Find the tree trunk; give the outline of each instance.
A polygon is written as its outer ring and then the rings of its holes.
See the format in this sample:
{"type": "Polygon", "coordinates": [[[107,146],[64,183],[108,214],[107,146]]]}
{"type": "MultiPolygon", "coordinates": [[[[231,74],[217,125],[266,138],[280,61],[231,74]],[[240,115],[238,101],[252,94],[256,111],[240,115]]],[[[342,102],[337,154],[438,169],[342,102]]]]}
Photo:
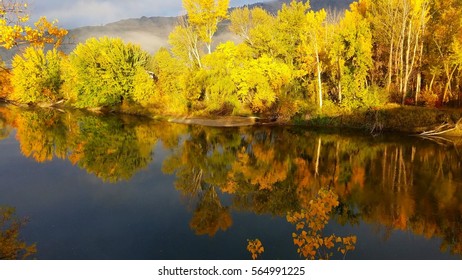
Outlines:
{"type": "Polygon", "coordinates": [[[322,111],[323,103],[323,99],[322,86],[321,73],[321,69],[319,56],[318,45],[316,41],[315,44],[315,49],[317,65],[318,86],[319,100],[319,107],[322,111]]]}

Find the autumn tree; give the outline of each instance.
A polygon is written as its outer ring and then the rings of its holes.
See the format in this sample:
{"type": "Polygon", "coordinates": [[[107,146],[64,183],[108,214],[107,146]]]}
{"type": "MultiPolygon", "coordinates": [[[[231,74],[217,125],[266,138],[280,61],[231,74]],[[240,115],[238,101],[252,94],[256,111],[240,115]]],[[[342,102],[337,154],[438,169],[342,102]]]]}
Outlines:
{"type": "Polygon", "coordinates": [[[14,57],[12,65],[13,69],[12,84],[14,88],[14,93],[7,98],[20,103],[43,103],[52,104],[58,101],[61,97],[60,90],[62,82],[61,73],[61,65],[62,55],[56,49],[50,50],[46,53],[40,48],[30,47],[25,50],[23,54],[19,54],[14,57]]]}
{"type": "Polygon", "coordinates": [[[386,69],[386,89],[391,90],[393,81],[394,88],[398,93],[402,104],[404,104],[406,96],[411,88],[411,81],[417,80],[418,84],[415,88],[419,91],[421,81],[419,77],[421,74],[419,67],[421,63],[425,43],[424,36],[429,18],[430,1],[426,0],[385,0],[375,1],[363,0],[357,4],[358,9],[364,13],[372,25],[372,29],[375,41],[378,42],[375,55],[377,61],[382,67],[386,69]],[[384,52],[386,56],[382,55],[384,52]]]}
{"type": "Polygon", "coordinates": [[[219,23],[228,17],[229,0],[183,0],[183,6],[187,13],[189,23],[200,38],[206,45],[209,54],[212,52],[212,45],[213,37],[217,30],[219,23]]]}
{"type": "Polygon", "coordinates": [[[157,101],[155,104],[151,104],[152,107],[159,108],[160,112],[171,114],[181,114],[187,111],[187,97],[190,92],[188,89],[189,78],[192,70],[187,67],[184,67],[184,62],[178,59],[171,54],[169,50],[161,48],[148,62],[147,68],[155,74],[155,97],[157,101]]]}
{"type": "Polygon", "coordinates": [[[194,66],[202,67],[201,57],[203,56],[201,49],[201,44],[198,33],[194,29],[189,23],[188,20],[183,17],[181,17],[179,23],[169,35],[169,42],[172,47],[172,51],[175,56],[183,61],[187,65],[191,68],[194,66]]]}
{"type": "MultiPolygon", "coordinates": [[[[76,48],[69,56],[69,61],[66,67],[65,76],[66,85],[65,89],[69,92],[69,97],[74,106],[82,108],[117,105],[124,100],[133,100],[134,79],[136,74],[142,72],[147,63],[149,55],[136,45],[124,43],[121,39],[113,39],[105,37],[98,39],[93,38],[88,40],[83,44],[79,44],[76,48]]],[[[151,86],[146,78],[142,78],[147,87],[146,94],[150,94],[148,91],[151,86]]],[[[138,96],[137,100],[142,100],[138,96]]]]}
{"type": "MultiPolygon", "coordinates": [[[[266,11],[260,7],[256,7],[250,10],[247,6],[243,8],[238,8],[233,10],[230,15],[230,31],[231,31],[239,36],[248,44],[254,48],[258,40],[256,37],[261,37],[256,34],[265,31],[262,29],[271,30],[272,28],[272,20],[275,18],[266,11]]],[[[266,38],[267,40],[271,38],[270,36],[262,36],[261,39],[266,38]]]]}
{"type": "Polygon", "coordinates": [[[41,17],[33,26],[27,25],[29,18],[27,2],[12,0],[7,0],[3,1],[0,1],[0,46],[8,49],[21,44],[31,44],[35,46],[42,46],[45,44],[52,44],[56,47],[60,45],[65,35],[67,35],[67,30],[60,28],[56,26],[57,21],[49,22],[45,17],[41,17]]]}
{"type": "Polygon", "coordinates": [[[372,36],[369,24],[361,15],[357,10],[356,6],[353,5],[351,11],[346,11],[344,17],[336,25],[331,45],[329,49],[329,54],[331,61],[330,71],[331,79],[336,79],[336,86],[338,102],[341,103],[346,97],[350,107],[354,107],[352,103],[362,103],[361,96],[368,87],[368,80],[373,62],[372,57],[372,36]]]}
{"type": "Polygon", "coordinates": [[[318,106],[321,110],[323,106],[323,80],[322,82],[323,67],[321,59],[321,53],[325,49],[326,39],[325,41],[324,25],[327,14],[326,14],[325,10],[316,11],[307,11],[302,33],[307,35],[301,37],[302,41],[299,49],[303,52],[304,56],[303,60],[305,65],[304,67],[308,69],[308,73],[314,73],[316,78],[316,82],[318,106]]]}
{"type": "Polygon", "coordinates": [[[428,82],[425,88],[426,91],[423,97],[428,99],[431,95],[438,96],[438,99],[445,102],[455,99],[460,99],[459,96],[455,96],[455,91],[459,78],[457,72],[460,71],[461,61],[462,25],[462,2],[453,0],[449,1],[430,1],[430,17],[427,26],[427,31],[425,35],[425,40],[427,43],[427,49],[423,58],[423,64],[429,66],[425,69],[428,82]]]}

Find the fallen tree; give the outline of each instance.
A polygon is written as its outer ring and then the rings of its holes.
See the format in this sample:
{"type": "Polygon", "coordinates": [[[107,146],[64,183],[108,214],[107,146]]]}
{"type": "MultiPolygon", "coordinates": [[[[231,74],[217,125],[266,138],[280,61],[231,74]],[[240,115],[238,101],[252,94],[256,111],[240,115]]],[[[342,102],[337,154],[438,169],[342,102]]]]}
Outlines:
{"type": "Polygon", "coordinates": [[[433,130],[427,131],[425,131],[419,134],[421,136],[441,136],[458,137],[462,137],[462,118],[454,125],[453,125],[446,123],[441,125],[437,127],[433,130]]]}

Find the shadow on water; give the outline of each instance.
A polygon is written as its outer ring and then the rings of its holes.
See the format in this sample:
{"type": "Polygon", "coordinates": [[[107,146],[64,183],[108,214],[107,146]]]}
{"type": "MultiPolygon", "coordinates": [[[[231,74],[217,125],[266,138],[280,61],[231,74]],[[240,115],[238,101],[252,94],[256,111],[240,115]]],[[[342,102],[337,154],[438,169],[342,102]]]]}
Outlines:
{"type": "MultiPolygon", "coordinates": [[[[5,138],[13,127],[22,154],[39,162],[51,161],[55,158],[64,159],[106,182],[130,181],[135,174],[147,169],[159,144],[168,153],[162,160],[162,173],[175,175],[174,187],[193,210],[188,226],[196,234],[212,237],[233,227],[233,213],[245,212],[284,218],[293,225],[293,249],[303,258],[328,258],[335,253],[340,259],[362,242],[353,234],[327,233],[325,228],[329,221],[343,226],[354,227],[361,223],[380,225],[385,241],[394,231],[403,231],[427,238],[440,238],[442,251],[457,255],[462,255],[462,164],[458,145],[441,145],[424,139],[394,135],[374,137],[354,134],[326,134],[298,127],[255,127],[222,129],[180,125],[129,116],[92,114],[80,112],[61,112],[54,110],[21,110],[2,107],[0,111],[1,126],[0,131],[5,138]]],[[[265,245],[254,240],[249,240],[252,256],[265,245]]]]}

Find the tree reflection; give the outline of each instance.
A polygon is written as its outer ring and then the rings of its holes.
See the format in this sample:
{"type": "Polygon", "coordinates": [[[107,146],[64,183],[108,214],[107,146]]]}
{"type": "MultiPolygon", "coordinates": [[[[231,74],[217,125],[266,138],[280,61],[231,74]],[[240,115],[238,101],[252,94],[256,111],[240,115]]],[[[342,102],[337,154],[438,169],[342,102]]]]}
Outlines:
{"type": "Polygon", "coordinates": [[[207,234],[210,236],[214,236],[220,228],[223,231],[227,230],[232,224],[232,219],[228,207],[224,207],[222,206],[214,187],[209,187],[204,191],[198,204],[197,205],[192,218],[190,222],[190,227],[194,230],[197,235],[202,235],[207,234]]]}
{"type": "Polygon", "coordinates": [[[162,171],[176,176],[175,186],[193,205],[194,213],[190,225],[196,233],[214,235],[220,230],[226,230],[232,223],[231,214],[233,210],[248,211],[259,214],[268,214],[284,217],[288,213],[300,213],[308,211],[324,186],[330,186],[330,190],[337,196],[338,204],[330,212],[331,218],[341,224],[357,224],[360,219],[368,224],[380,225],[390,233],[394,230],[409,231],[428,238],[439,238],[443,241],[440,249],[462,255],[462,164],[459,145],[442,145],[419,138],[388,137],[372,138],[367,136],[323,134],[295,127],[210,128],[178,125],[139,118],[131,116],[90,114],[78,111],[62,112],[55,110],[28,110],[0,107],[0,119],[2,135],[8,135],[10,126],[17,129],[16,135],[23,154],[40,162],[58,158],[65,159],[106,181],[127,180],[152,161],[154,147],[159,141],[171,152],[163,162],[162,171]],[[226,206],[222,198],[224,194],[231,198],[226,206]]]}
{"type": "Polygon", "coordinates": [[[306,259],[328,259],[333,256],[335,248],[345,257],[348,251],[354,251],[357,237],[353,235],[345,237],[340,237],[333,234],[327,236],[323,236],[323,230],[331,218],[331,215],[334,209],[339,206],[338,196],[329,189],[323,188],[318,193],[315,199],[310,201],[309,207],[300,211],[287,213],[287,221],[296,225],[296,232],[292,235],[294,243],[297,247],[297,252],[306,259]]]}
{"type": "Polygon", "coordinates": [[[26,259],[32,257],[36,254],[37,250],[35,244],[27,245],[25,241],[21,240],[20,235],[20,231],[23,226],[27,223],[27,220],[18,218],[15,214],[15,209],[11,207],[0,206],[0,260],[5,260],[26,259]]]}
{"type": "Polygon", "coordinates": [[[51,161],[55,158],[66,159],[93,174],[106,181],[115,182],[129,179],[138,171],[147,167],[152,160],[152,150],[159,139],[165,139],[166,145],[173,145],[177,143],[174,139],[179,137],[177,131],[168,128],[163,129],[170,124],[160,124],[150,120],[129,116],[111,115],[99,115],[79,111],[65,112],[54,109],[41,109],[27,110],[16,108],[6,109],[1,112],[7,124],[17,129],[16,137],[19,142],[22,154],[39,162],[51,161]],[[15,117],[7,117],[11,114],[15,117]]]}
{"type": "MultiPolygon", "coordinates": [[[[231,209],[245,210],[282,216],[288,213],[302,213],[309,210],[320,196],[323,186],[330,185],[332,193],[337,197],[338,205],[328,211],[334,220],[341,224],[358,224],[360,219],[369,223],[380,224],[386,229],[410,231],[428,237],[438,237],[443,240],[442,249],[460,254],[461,242],[460,233],[461,223],[460,219],[462,194],[462,168],[459,156],[453,147],[441,147],[427,141],[401,143],[391,140],[376,141],[370,137],[322,135],[296,128],[261,128],[226,130],[191,127],[187,139],[172,150],[172,155],[164,161],[163,171],[176,175],[176,187],[193,201],[202,199],[203,192],[212,186],[215,191],[232,195],[231,209]]],[[[339,239],[319,236],[310,240],[312,245],[321,243],[328,249],[332,249],[330,241],[344,254],[355,244],[353,236],[339,239]]],[[[312,250],[302,250],[304,257],[310,258],[312,250]]],[[[203,211],[204,204],[195,205],[203,211]]],[[[300,246],[303,239],[297,239],[300,246]]]]}

